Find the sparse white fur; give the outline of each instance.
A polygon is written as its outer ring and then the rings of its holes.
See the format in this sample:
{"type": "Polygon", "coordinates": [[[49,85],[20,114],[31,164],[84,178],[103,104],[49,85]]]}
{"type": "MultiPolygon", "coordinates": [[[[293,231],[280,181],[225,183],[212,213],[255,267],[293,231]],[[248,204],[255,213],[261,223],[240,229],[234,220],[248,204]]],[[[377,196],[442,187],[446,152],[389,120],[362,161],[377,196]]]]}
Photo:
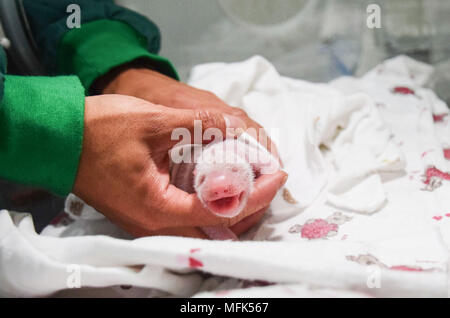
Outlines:
{"type": "MultiPolygon", "coordinates": [[[[194,188],[197,194],[202,193],[203,184],[202,180],[212,172],[228,170],[236,174],[240,178],[244,177],[245,183],[245,196],[241,199],[239,207],[235,215],[239,214],[246,205],[249,195],[253,189],[254,175],[252,167],[245,157],[245,153],[241,149],[245,149],[238,144],[243,142],[242,141],[236,140],[225,140],[225,141],[208,145],[203,150],[202,155],[198,159],[195,170],[196,171],[194,179],[194,188]]],[[[199,195],[199,198],[202,203],[206,205],[201,195],[199,195]]]]}
{"type": "MultiPolygon", "coordinates": [[[[171,175],[171,182],[181,189],[189,193],[196,192],[202,203],[206,205],[201,195],[203,190],[202,178],[207,176],[216,171],[223,171],[227,169],[234,172],[238,177],[242,177],[245,184],[245,196],[241,198],[240,203],[234,215],[238,214],[243,210],[247,203],[248,197],[252,190],[255,177],[254,170],[259,174],[272,173],[279,169],[279,163],[273,156],[254,139],[244,133],[237,139],[228,139],[222,142],[213,143],[204,147],[201,145],[181,145],[173,148],[170,155],[171,161],[170,167],[171,175]],[[175,158],[180,159],[188,159],[188,161],[175,161],[173,155],[176,154],[175,158]],[[195,149],[200,151],[200,156],[196,155],[195,149]],[[252,157],[255,153],[255,149],[258,156],[252,157]]],[[[212,239],[225,240],[238,240],[236,236],[230,229],[219,226],[213,226],[211,227],[202,227],[203,232],[212,239]]]]}

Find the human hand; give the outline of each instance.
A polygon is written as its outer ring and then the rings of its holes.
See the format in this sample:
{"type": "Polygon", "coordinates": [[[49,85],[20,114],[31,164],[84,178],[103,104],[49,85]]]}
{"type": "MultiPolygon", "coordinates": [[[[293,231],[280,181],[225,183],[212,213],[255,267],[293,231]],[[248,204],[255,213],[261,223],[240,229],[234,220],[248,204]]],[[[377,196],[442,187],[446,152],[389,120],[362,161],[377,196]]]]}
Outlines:
{"type": "MultiPolygon", "coordinates": [[[[253,128],[256,133],[254,137],[261,141],[264,141],[263,145],[280,161],[280,165],[283,166],[276,147],[268,136],[262,126],[250,118],[245,111],[240,108],[234,107],[228,105],[211,92],[195,88],[166,76],[147,68],[135,66],[124,65],[111,72],[98,80],[95,84],[97,87],[97,91],[106,94],[120,94],[133,96],[158,104],[181,109],[189,109],[215,111],[235,116],[243,120],[247,127],[251,129],[253,128]]],[[[258,213],[244,220],[241,224],[237,224],[231,228],[238,235],[244,232],[260,221],[264,213],[269,208],[270,200],[265,207],[258,213]]]]}
{"type": "MultiPolygon", "coordinates": [[[[186,109],[181,110],[153,104],[134,97],[117,95],[101,95],[86,98],[85,107],[85,124],[82,150],[79,167],[73,190],[74,193],[98,210],[123,229],[136,236],[164,234],[199,237],[205,237],[197,227],[221,225],[239,228],[248,221],[238,224],[243,219],[251,220],[257,216],[256,212],[267,206],[285,181],[286,174],[281,171],[271,175],[262,175],[255,183],[255,189],[251,195],[246,208],[238,217],[226,219],[213,215],[204,207],[195,194],[189,194],[170,184],[168,150],[179,141],[170,139],[173,129],[184,126],[193,132],[195,119],[202,120],[202,129],[219,128],[225,136],[226,130],[226,122],[222,114],[210,111],[186,109]]],[[[245,128],[244,124],[235,118],[229,117],[229,128],[245,128]]]]}
{"type": "Polygon", "coordinates": [[[228,105],[211,92],[193,87],[173,79],[148,68],[134,67],[128,67],[125,65],[120,68],[100,79],[97,83],[103,94],[119,94],[137,97],[153,103],[181,109],[190,109],[214,111],[235,116],[243,120],[247,127],[255,129],[258,135],[254,137],[261,141],[265,142],[264,146],[277,158],[279,159],[278,151],[276,146],[267,135],[263,127],[255,121],[250,118],[245,111],[239,108],[228,105]]]}

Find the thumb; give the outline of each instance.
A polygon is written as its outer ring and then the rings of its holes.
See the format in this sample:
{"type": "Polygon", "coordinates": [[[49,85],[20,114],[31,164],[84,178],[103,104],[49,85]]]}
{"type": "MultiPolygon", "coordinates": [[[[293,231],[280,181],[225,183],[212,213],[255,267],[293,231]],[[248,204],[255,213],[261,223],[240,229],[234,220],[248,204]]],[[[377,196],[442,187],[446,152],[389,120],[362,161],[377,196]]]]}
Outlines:
{"type": "Polygon", "coordinates": [[[185,128],[189,130],[191,134],[191,143],[208,143],[218,138],[222,139],[234,137],[240,135],[247,127],[244,121],[238,117],[214,111],[199,109],[176,109],[178,119],[175,125],[176,126],[185,128]]]}

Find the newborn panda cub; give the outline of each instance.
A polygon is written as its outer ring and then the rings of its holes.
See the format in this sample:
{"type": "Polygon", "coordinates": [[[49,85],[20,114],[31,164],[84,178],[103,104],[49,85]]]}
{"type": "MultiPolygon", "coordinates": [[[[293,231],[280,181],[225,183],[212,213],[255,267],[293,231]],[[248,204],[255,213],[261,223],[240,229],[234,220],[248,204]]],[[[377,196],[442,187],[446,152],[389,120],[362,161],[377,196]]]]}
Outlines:
{"type": "MultiPolygon", "coordinates": [[[[243,211],[253,187],[254,180],[262,174],[275,173],[279,168],[279,163],[271,154],[254,139],[247,134],[243,134],[237,139],[228,139],[206,145],[189,145],[177,146],[172,149],[170,155],[171,159],[171,183],[182,190],[191,193],[196,193],[199,199],[210,212],[218,216],[229,218],[236,216],[243,211]]],[[[236,235],[228,228],[217,226],[213,227],[203,227],[202,230],[209,238],[219,240],[237,240],[236,235]]]]}

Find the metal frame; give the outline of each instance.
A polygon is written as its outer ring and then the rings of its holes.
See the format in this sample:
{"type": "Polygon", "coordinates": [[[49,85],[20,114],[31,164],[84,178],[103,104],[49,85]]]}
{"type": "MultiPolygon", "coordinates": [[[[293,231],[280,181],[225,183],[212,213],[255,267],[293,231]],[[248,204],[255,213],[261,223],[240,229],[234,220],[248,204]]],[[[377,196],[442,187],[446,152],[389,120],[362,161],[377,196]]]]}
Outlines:
{"type": "Polygon", "coordinates": [[[14,72],[23,75],[41,75],[45,74],[44,68],[40,61],[37,48],[32,35],[21,0],[0,0],[0,21],[4,35],[10,42],[10,46],[4,50],[7,52],[9,62],[13,68],[14,72]]]}

